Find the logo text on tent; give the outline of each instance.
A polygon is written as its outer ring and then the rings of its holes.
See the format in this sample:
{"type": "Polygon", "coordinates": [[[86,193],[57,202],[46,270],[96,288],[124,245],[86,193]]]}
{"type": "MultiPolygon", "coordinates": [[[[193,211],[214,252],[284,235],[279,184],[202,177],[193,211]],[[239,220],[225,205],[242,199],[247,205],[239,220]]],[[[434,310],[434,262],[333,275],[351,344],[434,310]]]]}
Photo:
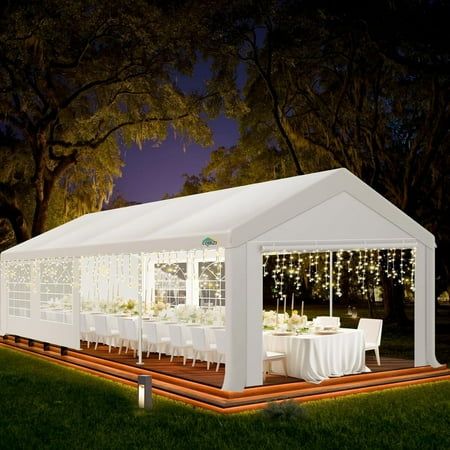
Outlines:
{"type": "Polygon", "coordinates": [[[208,247],[215,246],[217,245],[217,241],[209,237],[205,237],[202,242],[202,245],[208,247]]]}

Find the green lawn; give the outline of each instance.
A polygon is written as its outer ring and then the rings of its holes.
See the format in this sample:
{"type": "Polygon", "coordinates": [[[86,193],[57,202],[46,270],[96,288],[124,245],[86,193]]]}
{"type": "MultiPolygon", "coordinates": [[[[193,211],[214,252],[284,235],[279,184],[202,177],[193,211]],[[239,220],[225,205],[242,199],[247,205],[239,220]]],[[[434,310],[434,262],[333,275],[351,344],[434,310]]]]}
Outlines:
{"type": "Polygon", "coordinates": [[[154,398],[154,409],[148,414],[136,408],[136,390],[40,360],[35,357],[0,348],[0,448],[9,450],[18,448],[29,449],[56,448],[61,449],[117,449],[140,448],[175,449],[299,449],[375,449],[379,448],[418,449],[450,449],[450,381],[306,404],[302,408],[286,409],[285,417],[279,418],[260,412],[226,416],[211,413],[158,397],[154,398]]]}

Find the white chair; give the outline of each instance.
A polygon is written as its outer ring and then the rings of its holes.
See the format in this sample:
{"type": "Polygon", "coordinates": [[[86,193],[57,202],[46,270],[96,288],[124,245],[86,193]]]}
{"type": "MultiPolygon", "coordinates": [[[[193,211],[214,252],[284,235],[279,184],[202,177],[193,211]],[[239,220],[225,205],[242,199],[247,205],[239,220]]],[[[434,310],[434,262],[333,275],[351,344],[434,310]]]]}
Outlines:
{"type": "Polygon", "coordinates": [[[374,350],[376,356],[377,364],[380,365],[379,347],[381,342],[383,320],[379,319],[375,319],[361,318],[358,324],[358,329],[364,331],[365,341],[365,351],[374,350]]]}
{"type": "MultiPolygon", "coordinates": [[[[125,352],[127,353],[130,346],[133,350],[133,356],[136,357],[136,355],[138,344],[139,335],[138,334],[138,327],[137,320],[133,318],[124,318],[123,325],[124,325],[125,337],[126,343],[127,343],[125,352]]],[[[142,337],[142,341],[145,342],[147,341],[147,336],[143,331],[142,337]]]]}
{"type": "Polygon", "coordinates": [[[143,321],[142,327],[144,332],[146,336],[147,346],[147,357],[149,357],[150,352],[153,347],[159,356],[158,359],[161,359],[161,354],[166,351],[166,347],[170,344],[170,338],[162,335],[160,331],[160,327],[158,327],[158,323],[149,321],[143,321]]]}
{"type": "Polygon", "coordinates": [[[268,351],[264,351],[263,354],[263,381],[265,381],[266,375],[266,373],[270,373],[271,371],[271,366],[272,362],[279,361],[281,361],[283,366],[284,373],[285,377],[287,374],[286,354],[281,352],[268,351]]]}
{"type": "Polygon", "coordinates": [[[81,313],[80,316],[80,329],[81,339],[86,341],[87,343],[87,349],[88,347],[89,349],[91,340],[94,340],[95,331],[95,327],[90,323],[91,316],[86,313],[81,313]]]}
{"type": "Polygon", "coordinates": [[[115,337],[119,336],[119,331],[115,329],[110,329],[108,325],[107,315],[98,314],[94,314],[94,325],[95,329],[96,341],[95,350],[97,350],[99,340],[103,338],[103,342],[109,346],[109,354],[111,351],[112,343],[115,337]]]}
{"type": "Polygon", "coordinates": [[[197,359],[200,359],[202,356],[207,363],[207,370],[209,370],[210,362],[212,358],[211,357],[216,351],[216,345],[208,342],[207,339],[205,329],[202,327],[190,327],[191,332],[192,336],[193,356],[193,360],[192,367],[194,367],[197,359]]]}
{"type": "Polygon", "coordinates": [[[218,371],[221,363],[225,364],[226,358],[226,334],[225,329],[214,329],[215,341],[216,341],[217,361],[216,372],[218,371]]]}
{"type": "Polygon", "coordinates": [[[126,331],[125,322],[128,318],[126,317],[118,317],[117,320],[118,330],[119,332],[118,341],[117,343],[119,347],[119,354],[121,354],[122,349],[127,341],[127,335],[126,331]]]}
{"type": "Polygon", "coordinates": [[[339,317],[327,316],[318,316],[313,321],[315,325],[325,327],[340,327],[340,319],[339,317]]]}
{"type": "Polygon", "coordinates": [[[179,325],[169,325],[169,331],[171,350],[171,356],[170,361],[173,361],[174,356],[183,356],[183,365],[186,365],[187,354],[186,354],[189,349],[192,349],[192,341],[187,339],[184,335],[184,327],[179,325]]]}

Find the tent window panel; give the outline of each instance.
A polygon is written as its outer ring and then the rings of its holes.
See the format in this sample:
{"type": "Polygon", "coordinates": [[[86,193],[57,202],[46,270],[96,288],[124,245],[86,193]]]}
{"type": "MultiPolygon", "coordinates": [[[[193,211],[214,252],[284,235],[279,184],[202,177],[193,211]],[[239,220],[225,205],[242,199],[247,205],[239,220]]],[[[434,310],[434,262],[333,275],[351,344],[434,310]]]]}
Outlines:
{"type": "Polygon", "coordinates": [[[27,318],[31,317],[31,278],[32,268],[30,263],[18,263],[11,263],[6,266],[7,289],[8,293],[8,312],[9,316],[27,318]]]}
{"type": "Polygon", "coordinates": [[[222,262],[199,262],[199,306],[204,307],[221,306],[225,306],[225,264],[222,262]]]}
{"type": "Polygon", "coordinates": [[[40,273],[40,316],[42,320],[71,324],[72,322],[73,296],[73,289],[72,285],[73,275],[73,264],[71,260],[57,259],[58,260],[41,261],[39,265],[40,273]]]}
{"type": "Polygon", "coordinates": [[[163,263],[161,264],[155,264],[155,300],[173,305],[186,304],[187,277],[187,263],[177,263],[167,264],[163,263]]]}

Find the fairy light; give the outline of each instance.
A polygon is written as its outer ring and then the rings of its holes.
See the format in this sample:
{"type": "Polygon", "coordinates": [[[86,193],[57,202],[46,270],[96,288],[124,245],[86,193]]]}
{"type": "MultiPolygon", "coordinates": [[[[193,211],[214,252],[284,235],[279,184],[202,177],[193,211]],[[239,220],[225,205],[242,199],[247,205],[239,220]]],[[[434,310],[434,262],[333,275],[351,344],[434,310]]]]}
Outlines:
{"type": "Polygon", "coordinates": [[[268,275],[268,273],[266,269],[269,258],[269,255],[265,255],[264,257],[263,255],[263,275],[264,277],[268,275]]]}
{"type": "Polygon", "coordinates": [[[303,260],[301,255],[299,252],[297,255],[297,265],[295,273],[295,289],[298,291],[300,291],[301,285],[301,276],[302,264],[303,260]]]}
{"type": "Polygon", "coordinates": [[[282,261],[281,267],[282,271],[285,271],[287,267],[286,264],[286,256],[283,252],[281,263],[282,261]]]}
{"type": "Polygon", "coordinates": [[[381,272],[382,256],[380,251],[378,249],[377,252],[377,259],[375,277],[375,283],[377,286],[380,285],[381,279],[381,272]]]}
{"type": "Polygon", "coordinates": [[[405,275],[404,266],[404,251],[403,247],[400,251],[400,260],[399,264],[400,280],[399,280],[402,285],[404,284],[404,273],[405,275]]]}
{"type": "Polygon", "coordinates": [[[347,262],[347,272],[350,274],[353,270],[352,265],[353,255],[353,251],[349,251],[349,256],[347,262]]]}
{"type": "Polygon", "coordinates": [[[393,249],[391,251],[391,261],[392,277],[395,281],[398,277],[398,274],[396,268],[395,269],[396,255],[396,251],[397,250],[393,249]]]}
{"type": "Polygon", "coordinates": [[[341,285],[342,263],[343,255],[343,250],[339,250],[337,253],[336,257],[336,261],[335,265],[336,269],[336,293],[337,297],[341,297],[342,296],[341,285]]]}
{"type": "Polygon", "coordinates": [[[371,249],[369,253],[369,272],[371,275],[374,274],[375,270],[376,270],[375,263],[375,257],[374,253],[375,253],[373,249],[371,249]]]}
{"type": "Polygon", "coordinates": [[[355,272],[357,283],[360,284],[361,280],[361,276],[362,258],[362,253],[360,250],[358,253],[358,258],[356,262],[355,260],[355,272]]]}
{"type": "Polygon", "coordinates": [[[322,285],[322,286],[324,289],[328,289],[329,285],[329,277],[330,279],[329,270],[329,261],[327,255],[325,255],[324,262],[324,282],[322,285]]]}
{"type": "Polygon", "coordinates": [[[410,279],[411,277],[411,291],[414,292],[415,292],[415,276],[416,256],[416,248],[413,248],[411,251],[410,262],[410,266],[411,274],[410,279]]]}

